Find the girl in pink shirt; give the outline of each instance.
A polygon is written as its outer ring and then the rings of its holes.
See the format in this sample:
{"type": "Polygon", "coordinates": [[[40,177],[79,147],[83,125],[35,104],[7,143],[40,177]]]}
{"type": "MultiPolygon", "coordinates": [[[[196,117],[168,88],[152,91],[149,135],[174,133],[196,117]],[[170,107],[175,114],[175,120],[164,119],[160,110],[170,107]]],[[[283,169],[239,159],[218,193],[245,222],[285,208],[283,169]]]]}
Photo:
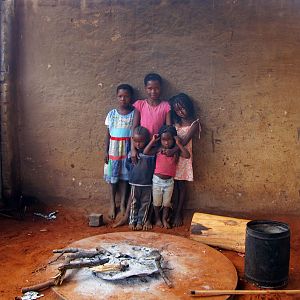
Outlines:
{"type": "Polygon", "coordinates": [[[144,79],[145,91],[147,95],[147,99],[142,100],[138,100],[132,105],[136,108],[136,112],[134,120],[133,129],[139,125],[147,128],[151,136],[158,133],[159,129],[164,125],[171,125],[171,119],[170,106],[168,102],[160,99],[161,89],[162,83],[162,79],[160,75],[155,73],[151,73],[146,75],[144,79]]]}

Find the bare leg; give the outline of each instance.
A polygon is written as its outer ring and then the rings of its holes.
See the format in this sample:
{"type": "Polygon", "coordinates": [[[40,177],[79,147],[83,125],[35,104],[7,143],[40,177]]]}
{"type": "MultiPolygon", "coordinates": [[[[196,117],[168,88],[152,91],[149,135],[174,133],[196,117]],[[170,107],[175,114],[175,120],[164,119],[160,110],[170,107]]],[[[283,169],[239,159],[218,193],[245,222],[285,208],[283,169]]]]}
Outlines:
{"type": "Polygon", "coordinates": [[[174,227],[178,227],[183,225],[183,221],[182,214],[183,205],[186,194],[186,181],[177,181],[178,185],[178,191],[179,195],[178,200],[178,204],[176,208],[175,215],[174,219],[173,224],[174,227]]]}
{"type": "Polygon", "coordinates": [[[128,220],[130,212],[131,205],[132,201],[132,197],[129,197],[125,214],[117,223],[112,226],[114,228],[124,225],[128,223],[128,220]]]}
{"type": "Polygon", "coordinates": [[[119,188],[121,197],[120,209],[121,215],[125,216],[126,210],[126,199],[128,183],[127,181],[120,180],[119,183],[119,188]]]}
{"type": "Polygon", "coordinates": [[[164,227],[168,229],[172,228],[171,227],[169,223],[168,222],[169,210],[171,209],[168,207],[163,207],[163,211],[162,222],[164,227]]]}
{"type": "Polygon", "coordinates": [[[178,197],[179,199],[178,185],[178,181],[176,180],[174,180],[174,187],[171,200],[172,206],[172,211],[170,213],[171,219],[173,224],[173,222],[175,217],[175,213],[177,210],[179,200],[178,197]]]}
{"type": "Polygon", "coordinates": [[[158,206],[154,206],[155,218],[155,225],[159,227],[163,227],[163,225],[161,221],[160,212],[160,208],[162,207],[158,206]]]}
{"type": "Polygon", "coordinates": [[[110,184],[111,192],[110,204],[110,208],[109,215],[108,215],[110,219],[114,220],[116,215],[116,206],[115,201],[116,195],[117,185],[116,183],[114,184],[110,184]]]}

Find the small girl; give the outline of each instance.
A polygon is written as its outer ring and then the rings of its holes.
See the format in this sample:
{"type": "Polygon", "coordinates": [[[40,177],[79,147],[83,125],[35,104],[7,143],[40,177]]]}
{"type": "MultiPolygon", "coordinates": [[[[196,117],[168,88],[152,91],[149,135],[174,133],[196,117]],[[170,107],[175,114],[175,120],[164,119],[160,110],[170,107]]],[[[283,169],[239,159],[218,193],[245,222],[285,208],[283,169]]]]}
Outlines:
{"type": "Polygon", "coordinates": [[[178,136],[181,140],[182,145],[186,147],[190,154],[189,158],[180,157],[178,163],[176,167],[175,183],[174,188],[174,193],[177,204],[175,208],[175,214],[173,222],[173,226],[176,227],[183,225],[182,216],[182,210],[185,197],[186,193],[186,181],[193,181],[192,153],[192,137],[198,132],[200,138],[201,127],[198,119],[195,118],[195,113],[194,109],[193,104],[189,96],[183,93],[181,93],[170,98],[171,111],[172,119],[175,124],[178,136]]]}
{"type": "Polygon", "coordinates": [[[109,215],[110,219],[115,219],[116,213],[116,205],[115,201],[117,188],[117,184],[120,190],[121,200],[120,210],[123,215],[125,212],[126,193],[128,184],[128,171],[126,167],[126,159],[130,149],[131,128],[132,128],[135,110],[131,103],[132,103],[133,89],[129,84],[122,84],[117,87],[118,108],[110,111],[105,120],[105,125],[107,126],[107,130],[105,140],[105,151],[104,179],[111,185],[111,205],[109,215]]]}
{"type": "Polygon", "coordinates": [[[137,151],[138,155],[136,164],[132,164],[130,157],[128,161],[129,173],[129,183],[131,186],[131,192],[129,201],[130,205],[129,228],[132,230],[147,230],[153,228],[148,217],[152,201],[152,181],[155,165],[155,155],[149,155],[143,154],[143,150],[150,140],[150,136],[149,132],[146,128],[139,126],[134,129],[132,140],[133,145],[137,151]]]}
{"type": "Polygon", "coordinates": [[[155,215],[155,224],[160,227],[171,228],[170,224],[168,222],[169,211],[171,207],[171,201],[174,185],[174,181],[173,179],[176,173],[177,155],[169,156],[166,155],[166,151],[173,148],[176,144],[180,152],[180,156],[186,158],[190,157],[189,151],[185,148],[183,146],[177,136],[176,129],[172,126],[164,126],[159,130],[159,134],[154,134],[150,142],[144,150],[144,154],[150,155],[152,152],[156,152],[156,163],[152,183],[153,181],[153,204],[155,215]],[[158,149],[152,148],[159,141],[158,149]],[[161,219],[160,212],[161,207],[163,210],[161,219]]]}

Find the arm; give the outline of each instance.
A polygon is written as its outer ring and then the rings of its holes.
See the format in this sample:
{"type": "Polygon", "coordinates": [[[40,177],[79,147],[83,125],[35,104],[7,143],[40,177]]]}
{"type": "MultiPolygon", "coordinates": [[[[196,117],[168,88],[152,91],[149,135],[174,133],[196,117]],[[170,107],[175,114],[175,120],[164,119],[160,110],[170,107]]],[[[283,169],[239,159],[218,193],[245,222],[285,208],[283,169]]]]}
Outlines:
{"type": "Polygon", "coordinates": [[[140,113],[136,108],[134,112],[133,124],[131,130],[132,128],[132,135],[134,130],[134,129],[140,125],[140,113]]]}
{"type": "Polygon", "coordinates": [[[154,134],[151,140],[145,148],[143,152],[143,154],[148,155],[153,155],[157,153],[157,147],[155,147],[155,146],[157,142],[160,138],[158,134],[154,134]]]}
{"type": "Polygon", "coordinates": [[[180,151],[180,156],[184,158],[188,158],[186,159],[190,158],[190,154],[188,150],[182,145],[179,138],[177,137],[175,137],[176,141],[176,143],[180,151]]]}
{"type": "MultiPolygon", "coordinates": [[[[133,123],[131,130],[132,132],[132,137],[133,135],[134,129],[140,125],[140,112],[136,109],[135,108],[133,123]]],[[[131,155],[132,163],[135,164],[137,163],[137,152],[134,146],[132,140],[131,142],[131,155]]]]}
{"type": "Polygon", "coordinates": [[[194,121],[191,126],[189,130],[182,140],[182,144],[183,146],[187,145],[192,138],[197,132],[199,129],[199,134],[201,131],[201,127],[199,121],[199,119],[198,119],[194,121]]]}
{"type": "Polygon", "coordinates": [[[171,111],[168,111],[167,115],[166,116],[166,125],[172,125],[171,118],[171,111]]]}
{"type": "Polygon", "coordinates": [[[107,165],[108,162],[108,158],[109,148],[110,135],[108,127],[105,135],[104,144],[105,151],[104,160],[104,161],[107,165]]]}

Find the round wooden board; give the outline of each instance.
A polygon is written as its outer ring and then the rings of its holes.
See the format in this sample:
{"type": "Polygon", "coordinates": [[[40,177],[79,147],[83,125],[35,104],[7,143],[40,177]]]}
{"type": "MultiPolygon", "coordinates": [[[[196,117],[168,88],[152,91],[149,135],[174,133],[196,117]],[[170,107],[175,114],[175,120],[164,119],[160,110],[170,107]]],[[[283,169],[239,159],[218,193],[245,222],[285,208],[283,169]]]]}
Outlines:
{"type": "MultiPolygon", "coordinates": [[[[145,282],[138,280],[128,286],[118,282],[106,281],[95,277],[89,269],[72,270],[68,272],[61,286],[52,288],[62,299],[71,300],[117,299],[120,300],[141,299],[145,300],[168,299],[191,299],[190,290],[213,289],[224,289],[228,290],[235,289],[237,284],[237,275],[236,270],[232,263],[222,254],[216,250],[208,246],[198,242],[177,236],[167,234],[143,232],[116,232],[91,237],[77,241],[68,246],[67,248],[72,247],[91,249],[101,246],[105,248],[105,244],[114,244],[123,243],[154,248],[159,250],[167,264],[166,274],[173,284],[174,288],[168,288],[163,279],[159,275],[149,279],[145,282]]],[[[57,265],[51,265],[48,270],[50,277],[57,273],[57,265]]],[[[214,297],[201,297],[201,299],[211,300],[216,299],[220,300],[229,298],[227,296],[218,296],[214,297]]]]}

